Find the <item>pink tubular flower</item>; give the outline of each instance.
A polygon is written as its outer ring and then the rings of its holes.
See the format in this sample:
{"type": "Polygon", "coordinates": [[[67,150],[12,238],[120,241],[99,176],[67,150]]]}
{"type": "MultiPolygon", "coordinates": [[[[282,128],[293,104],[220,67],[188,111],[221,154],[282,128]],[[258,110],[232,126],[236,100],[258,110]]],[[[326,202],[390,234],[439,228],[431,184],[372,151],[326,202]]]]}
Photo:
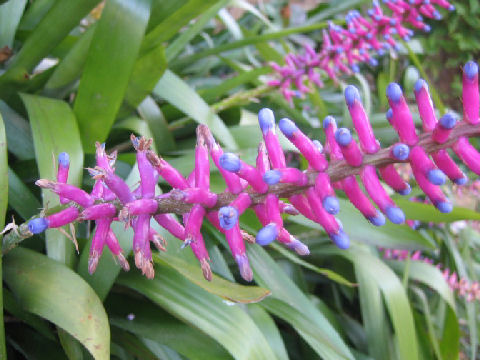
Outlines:
{"type": "Polygon", "coordinates": [[[177,188],[182,190],[188,188],[189,186],[186,179],[182,175],[178,170],[173,167],[166,161],[151,151],[147,151],[147,157],[157,171],[160,176],[165,179],[168,184],[174,188],[177,188]]]}
{"type": "Polygon", "coordinates": [[[387,117],[391,124],[395,129],[400,137],[400,141],[411,146],[415,145],[418,141],[418,137],[415,130],[415,126],[409,109],[400,86],[396,83],[390,83],[387,88],[387,97],[392,110],[387,112],[387,117]]]}
{"type": "Polygon", "coordinates": [[[423,79],[419,79],[415,84],[414,89],[415,96],[420,117],[422,121],[424,131],[429,132],[433,131],[437,124],[437,120],[432,100],[429,91],[427,83],[423,79]]]}
{"type": "Polygon", "coordinates": [[[195,183],[197,188],[208,191],[210,187],[210,166],[208,156],[208,147],[207,149],[205,137],[209,135],[202,132],[203,127],[197,127],[197,144],[195,150],[195,183]]]}
{"type": "Polygon", "coordinates": [[[44,179],[39,179],[34,183],[38,186],[42,188],[50,189],[63,198],[76,203],[83,207],[87,207],[93,205],[94,199],[86,192],[76,187],[76,186],[63,183],[60,183],[44,179]]]}
{"type": "Polygon", "coordinates": [[[260,193],[265,193],[268,189],[268,185],[264,182],[260,173],[256,168],[249,165],[239,159],[239,157],[232,153],[224,153],[220,158],[219,162],[221,167],[226,170],[235,173],[242,178],[248,181],[249,185],[256,191],[260,193]]]}
{"type": "Polygon", "coordinates": [[[432,139],[437,143],[443,143],[447,141],[452,130],[456,124],[456,119],[453,114],[447,113],[440,119],[435,128],[432,135],[432,139]]]}
{"type": "Polygon", "coordinates": [[[422,171],[416,167],[412,166],[413,173],[416,181],[419,186],[422,190],[428,197],[438,210],[443,213],[448,213],[452,211],[452,205],[446,198],[439,186],[432,184],[426,177],[423,171],[422,171]]]}
{"type": "Polygon", "coordinates": [[[435,166],[435,165],[430,159],[423,148],[419,146],[414,146],[410,152],[410,163],[414,171],[415,169],[417,173],[420,173],[434,185],[441,185],[445,183],[445,174],[435,166]]]}
{"type": "Polygon", "coordinates": [[[124,256],[123,251],[119,244],[118,240],[115,235],[113,231],[110,229],[107,235],[106,239],[106,243],[110,251],[111,251],[115,258],[123,269],[125,271],[129,271],[130,267],[128,262],[124,256]]]}
{"type": "MultiPolygon", "coordinates": [[[[58,159],[57,180],[58,183],[67,183],[69,170],[69,166],[70,162],[68,153],[64,152],[63,152],[59,154],[58,159]]],[[[64,204],[68,203],[69,200],[62,197],[60,197],[60,204],[64,204]]]]}
{"type": "Polygon", "coordinates": [[[208,208],[215,206],[217,199],[217,194],[209,192],[209,190],[197,187],[198,188],[190,188],[183,190],[178,190],[176,189],[171,192],[171,194],[176,201],[183,201],[187,203],[191,203],[193,204],[198,203],[208,208]]]}
{"type": "Polygon", "coordinates": [[[93,237],[89,255],[88,264],[88,270],[90,274],[94,273],[98,265],[99,260],[103,251],[107,236],[110,230],[111,218],[107,218],[103,219],[96,220],[96,229],[93,237]]]}
{"type": "Polygon", "coordinates": [[[154,199],[147,198],[145,199],[142,198],[128,203],[124,207],[124,213],[124,217],[129,216],[153,214],[157,211],[158,207],[158,202],[154,199]]]}
{"type": "Polygon", "coordinates": [[[449,155],[446,149],[443,149],[438,151],[431,154],[433,160],[440,170],[444,172],[449,178],[453,182],[458,185],[463,185],[469,180],[466,176],[460,169],[458,166],[449,155]]]}
{"type": "Polygon", "coordinates": [[[137,268],[141,269],[143,274],[150,278],[154,276],[153,270],[153,266],[149,260],[149,255],[148,250],[146,253],[146,245],[149,244],[150,219],[150,215],[139,215],[133,222],[133,228],[134,232],[133,245],[135,264],[137,268]]]}
{"type": "Polygon", "coordinates": [[[300,170],[295,168],[280,168],[278,169],[270,170],[266,172],[263,176],[263,181],[269,185],[274,185],[278,183],[287,183],[300,186],[305,186],[308,182],[308,178],[306,174],[300,170]]]}
{"type": "Polygon", "coordinates": [[[259,111],[258,116],[259,124],[262,131],[264,142],[266,146],[269,158],[274,168],[282,168],[286,167],[285,158],[283,151],[280,145],[279,141],[275,132],[275,118],[271,109],[264,108],[259,111]]]}
{"type": "Polygon", "coordinates": [[[136,151],[137,151],[136,156],[139,174],[141,179],[140,186],[142,197],[147,198],[153,198],[155,195],[155,186],[157,182],[155,178],[156,177],[154,173],[155,171],[150,162],[147,158],[147,152],[151,146],[152,140],[147,140],[144,138],[137,139],[132,133],[131,140],[136,151]]]}
{"type": "Polygon", "coordinates": [[[185,230],[183,226],[170,214],[159,214],[154,216],[154,218],[157,222],[158,224],[164,228],[171,234],[175,237],[181,240],[185,240],[185,230]]]}
{"type": "Polygon", "coordinates": [[[474,61],[470,61],[466,63],[463,69],[463,82],[462,99],[463,105],[464,119],[471,124],[476,124],[480,121],[479,116],[480,103],[480,99],[478,83],[478,66],[474,61]]]}
{"type": "Polygon", "coordinates": [[[408,183],[403,180],[403,179],[398,173],[393,164],[391,164],[384,167],[379,167],[379,171],[383,179],[393,190],[402,195],[406,195],[410,193],[411,189],[408,183]]]}
{"type": "Polygon", "coordinates": [[[471,145],[466,137],[461,137],[453,146],[452,148],[457,155],[464,163],[468,168],[478,175],[480,175],[480,153],[471,145]]]}
{"type": "Polygon", "coordinates": [[[242,278],[247,281],[252,281],[253,277],[253,273],[250,267],[246,251],[244,242],[238,223],[234,227],[230,229],[225,231],[225,236],[233,256],[239,268],[242,278]]]}
{"type": "Polygon", "coordinates": [[[80,215],[79,220],[98,220],[104,218],[112,218],[116,215],[117,211],[116,207],[112,204],[108,203],[99,204],[93,205],[84,209],[80,215]]]}
{"type": "Polygon", "coordinates": [[[45,218],[48,224],[48,228],[57,228],[68,224],[71,223],[77,219],[79,215],[79,212],[77,208],[73,207],[69,207],[57,213],[50,215],[45,218]]]}
{"type": "Polygon", "coordinates": [[[348,164],[352,166],[361,166],[363,161],[363,155],[355,140],[353,138],[349,130],[345,128],[339,128],[335,133],[335,138],[341,149],[343,156],[348,164]]]}

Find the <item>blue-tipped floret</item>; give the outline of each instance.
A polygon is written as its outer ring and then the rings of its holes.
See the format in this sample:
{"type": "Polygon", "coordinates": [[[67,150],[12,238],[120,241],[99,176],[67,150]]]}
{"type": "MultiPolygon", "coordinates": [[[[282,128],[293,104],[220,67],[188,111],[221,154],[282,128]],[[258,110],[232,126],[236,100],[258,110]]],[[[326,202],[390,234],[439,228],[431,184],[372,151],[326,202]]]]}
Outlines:
{"type": "Polygon", "coordinates": [[[322,203],[324,210],[330,214],[334,215],[338,213],[340,209],[339,207],[339,203],[337,198],[333,196],[327,196],[323,199],[322,203]]]}
{"type": "Polygon", "coordinates": [[[69,154],[65,152],[63,152],[59,154],[58,159],[59,165],[63,167],[68,167],[70,163],[69,154]]]}
{"type": "Polygon", "coordinates": [[[393,110],[390,108],[389,108],[386,113],[386,117],[389,122],[392,120],[393,116],[393,110]]]}
{"type": "Polygon", "coordinates": [[[437,10],[435,11],[434,11],[433,15],[434,19],[438,20],[442,19],[442,15],[437,10]]]}
{"type": "Polygon", "coordinates": [[[331,234],[330,237],[337,247],[341,249],[348,249],[350,244],[350,241],[348,235],[341,229],[340,229],[337,234],[331,234]]]}
{"type": "Polygon", "coordinates": [[[347,146],[351,143],[352,139],[351,133],[350,133],[349,129],[345,128],[339,128],[335,133],[335,138],[337,142],[340,146],[347,146]]]}
{"type": "Polygon", "coordinates": [[[281,175],[280,171],[276,170],[269,170],[263,175],[263,179],[265,183],[269,185],[273,185],[277,184],[280,180],[281,179],[281,175]]]}
{"type": "Polygon", "coordinates": [[[299,129],[298,128],[295,123],[291,120],[287,118],[282,118],[279,122],[279,127],[283,134],[288,138],[290,138],[293,134],[295,132],[299,129]]]}
{"type": "Polygon", "coordinates": [[[406,188],[402,190],[398,191],[399,194],[404,196],[410,194],[411,190],[410,184],[406,183],[406,188]]]}
{"type": "Polygon", "coordinates": [[[359,73],[360,71],[360,69],[358,65],[357,64],[353,64],[352,66],[351,64],[351,68],[354,73],[359,73]]]}
{"type": "Polygon", "coordinates": [[[274,129],[275,125],[275,119],[274,114],[272,110],[268,108],[263,108],[259,111],[258,116],[259,124],[261,129],[263,133],[265,133],[274,129]]]}
{"type": "Polygon", "coordinates": [[[461,178],[455,179],[454,182],[455,184],[460,185],[465,185],[468,181],[468,177],[465,176],[465,175],[461,178]]]}
{"type": "Polygon", "coordinates": [[[384,225],[386,221],[384,215],[380,212],[378,210],[376,216],[372,217],[369,218],[370,223],[376,226],[382,226],[384,225]]]}
{"type": "Polygon", "coordinates": [[[377,54],[380,56],[386,55],[385,54],[385,49],[381,48],[377,50],[377,54]]]}
{"type": "Polygon", "coordinates": [[[298,254],[303,256],[311,254],[310,253],[310,251],[307,245],[306,245],[297,239],[292,237],[292,241],[286,245],[291,249],[297,252],[298,254]]]}
{"type": "Polygon", "coordinates": [[[313,143],[320,153],[323,153],[324,149],[323,146],[319,140],[313,140],[313,143]]]}
{"type": "Polygon", "coordinates": [[[355,100],[361,101],[360,99],[360,95],[356,87],[352,85],[348,85],[345,89],[344,93],[346,101],[348,106],[353,106],[355,102],[355,100]]]}
{"type": "Polygon", "coordinates": [[[240,160],[238,156],[232,153],[225,153],[220,156],[219,162],[221,167],[226,170],[232,172],[237,172],[241,169],[241,164],[240,160]]]}
{"type": "Polygon", "coordinates": [[[440,118],[439,122],[442,127],[446,129],[452,129],[456,124],[457,119],[456,118],[453,113],[447,113],[442,117],[440,118]]]}
{"type": "Polygon", "coordinates": [[[374,67],[378,66],[378,60],[374,58],[370,58],[369,60],[369,64],[374,67]]]}
{"type": "Polygon", "coordinates": [[[444,173],[439,169],[431,169],[433,170],[429,170],[427,174],[428,179],[432,184],[437,185],[443,185],[445,182],[446,181],[446,177],[444,173]]]}
{"type": "Polygon", "coordinates": [[[274,241],[277,237],[279,232],[278,226],[274,223],[270,223],[261,229],[260,230],[257,234],[256,239],[256,243],[262,246],[268,245],[269,244],[274,241]]]}
{"type": "Polygon", "coordinates": [[[45,218],[37,218],[29,221],[28,224],[29,231],[34,234],[38,234],[44,232],[48,227],[48,220],[45,218]]]}
{"type": "Polygon", "coordinates": [[[443,201],[435,204],[435,205],[440,212],[445,213],[450,213],[453,209],[453,207],[451,203],[447,201],[443,201]]]}
{"type": "Polygon", "coordinates": [[[394,146],[392,149],[392,155],[398,160],[404,161],[408,159],[410,151],[410,149],[407,144],[400,143],[395,145],[394,146]]]}
{"type": "Polygon", "coordinates": [[[455,9],[456,9],[454,5],[450,5],[448,8],[449,11],[455,11],[455,9]]]}
{"type": "Polygon", "coordinates": [[[392,223],[397,224],[402,224],[405,220],[405,214],[400,208],[392,206],[386,209],[386,215],[387,217],[392,223]]]}
{"type": "Polygon", "coordinates": [[[235,208],[231,206],[225,206],[221,208],[220,208],[218,212],[219,222],[221,227],[225,230],[229,230],[233,228],[237,222],[239,217],[238,210],[235,208]]]}
{"type": "Polygon", "coordinates": [[[396,103],[400,101],[403,95],[403,93],[400,86],[396,83],[391,82],[387,87],[386,92],[387,97],[393,102],[396,103]]]}
{"type": "Polygon", "coordinates": [[[427,91],[428,90],[428,86],[427,82],[423,79],[421,79],[421,78],[417,80],[414,86],[414,91],[416,92],[420,92],[424,87],[427,91]]]}
{"type": "Polygon", "coordinates": [[[430,32],[431,31],[431,27],[429,25],[425,25],[424,27],[424,31],[426,32],[430,32]]]}
{"type": "Polygon", "coordinates": [[[325,117],[323,121],[323,128],[325,129],[329,128],[328,127],[331,123],[335,123],[335,120],[333,116],[332,116],[329,115],[325,117]]]}
{"type": "Polygon", "coordinates": [[[471,81],[478,73],[478,64],[473,61],[469,61],[465,64],[464,68],[464,72],[468,79],[469,78],[471,81]]]}

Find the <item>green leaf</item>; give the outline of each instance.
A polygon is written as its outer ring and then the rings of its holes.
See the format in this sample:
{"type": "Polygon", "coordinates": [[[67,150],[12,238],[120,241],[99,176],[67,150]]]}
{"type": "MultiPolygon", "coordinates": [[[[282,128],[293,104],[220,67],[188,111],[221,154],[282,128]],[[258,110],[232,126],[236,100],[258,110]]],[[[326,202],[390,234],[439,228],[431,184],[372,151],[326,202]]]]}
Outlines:
{"type": "Polygon", "coordinates": [[[462,220],[480,220],[480,213],[470,209],[459,207],[454,207],[450,213],[441,213],[432,205],[414,202],[399,198],[395,198],[395,202],[404,210],[407,218],[414,219],[424,222],[447,223],[462,220]]]}
{"type": "Polygon", "coordinates": [[[9,206],[13,208],[24,220],[27,220],[38,213],[41,206],[39,201],[31,191],[17,175],[13,170],[9,168],[8,171],[8,200],[9,206]]]}
{"type": "Polygon", "coordinates": [[[154,262],[164,264],[173,268],[193,283],[199,286],[210,293],[217,295],[229,301],[236,303],[246,303],[259,302],[271,293],[267,290],[257,286],[246,286],[234,283],[223,279],[215,275],[213,275],[212,281],[205,281],[202,271],[197,264],[191,264],[181,258],[175,256],[168,252],[162,252],[154,255],[153,254],[154,262]]]}
{"type": "Polygon", "coordinates": [[[223,122],[209,107],[207,103],[191,88],[179,77],[168,69],[155,87],[154,94],[164,99],[184,113],[200,124],[204,124],[208,125],[214,136],[232,151],[238,148],[236,142],[223,122]]]}
{"type": "MultiPolygon", "coordinates": [[[[75,117],[71,109],[67,103],[62,101],[33,95],[23,94],[21,96],[27,110],[31,126],[36,156],[40,177],[47,179],[56,179],[56,171],[52,163],[61,152],[66,152],[70,155],[69,183],[79,186],[81,182],[83,169],[83,153],[78,129],[75,117]]],[[[50,229],[46,231],[47,245],[47,252],[49,256],[68,265],[72,266],[75,259],[73,243],[56,229],[50,229]]],[[[46,189],[43,193],[43,205],[52,207],[58,204],[58,196],[46,189]]]]}
{"type": "Polygon", "coordinates": [[[9,146],[8,150],[21,160],[33,159],[35,157],[32,136],[30,127],[27,121],[13,110],[4,102],[0,100],[0,112],[4,120],[6,134],[9,146]]]}
{"type": "Polygon", "coordinates": [[[110,334],[108,320],[102,304],[92,289],[76,274],[62,264],[36,252],[22,248],[15,248],[4,257],[4,279],[24,309],[48,320],[65,330],[82,343],[97,360],[109,359],[110,341],[110,334]]]}
{"type": "MultiPolygon", "coordinates": [[[[7,146],[5,129],[2,117],[0,116],[0,228],[3,229],[5,222],[5,218],[8,202],[8,167],[7,146]]],[[[0,311],[1,309],[0,318],[0,357],[6,360],[6,353],[5,334],[3,316],[3,298],[2,289],[0,289],[0,311]]],[[[0,256],[0,277],[2,273],[2,259],[0,256]]],[[[4,237],[0,234],[0,242],[4,237]]]]}
{"type": "Polygon", "coordinates": [[[105,141],[124,97],[146,27],[149,18],[150,0],[112,0],[107,2],[100,19],[95,29],[76,98],[74,110],[77,117],[83,144],[85,150],[93,153],[95,141],[105,141]]]}
{"type": "Polygon", "coordinates": [[[190,282],[175,270],[166,266],[157,266],[155,279],[149,280],[142,276],[133,272],[123,274],[119,278],[118,283],[136,290],[164,308],[173,315],[208,334],[221,344],[237,359],[273,359],[275,356],[266,339],[249,316],[238,306],[233,306],[227,303],[219,297],[209,293],[190,282]]]}
{"type": "Polygon", "coordinates": [[[17,28],[23,13],[27,0],[10,0],[0,6],[0,48],[7,46],[12,49],[13,42],[17,28]]]}
{"type": "Polygon", "coordinates": [[[175,149],[175,141],[173,136],[168,127],[168,125],[160,108],[152,98],[147,96],[137,108],[139,114],[147,123],[154,140],[156,151],[160,153],[175,149]]]}

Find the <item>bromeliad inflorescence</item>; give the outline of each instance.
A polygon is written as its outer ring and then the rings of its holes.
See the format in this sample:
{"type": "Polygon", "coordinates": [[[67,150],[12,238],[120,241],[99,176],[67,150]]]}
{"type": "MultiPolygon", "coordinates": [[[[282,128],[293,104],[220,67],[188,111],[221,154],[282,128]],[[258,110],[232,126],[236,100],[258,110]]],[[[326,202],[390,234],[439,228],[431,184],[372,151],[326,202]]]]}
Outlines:
{"type": "Polygon", "coordinates": [[[303,170],[288,167],[276,133],[274,113],[269,109],[260,110],[258,117],[263,139],[259,146],[255,167],[248,164],[232,153],[225,153],[205,125],[198,126],[194,170],[186,178],[166,161],[149,149],[151,142],[143,138],[131,137],[137,156],[140,184],[134,191],[115,173],[115,153],[107,155],[103,145],[97,144],[96,167],[89,170],[96,182],[90,194],[67,183],[69,163],[68,155],[60,153],[57,181],[39,179],[36,185],[53,190],[67,207],[56,214],[36,217],[4,237],[4,251],[9,249],[24,238],[77,221],[92,220],[96,223],[89,259],[89,272],[94,273],[105,244],[127,271],[129,265],[110,226],[113,221],[123,222],[134,229],[133,247],[135,264],[149,279],[154,276],[150,243],[165,251],[163,238],[150,227],[152,218],[191,249],[199,261],[206,279],[212,278],[208,254],[201,231],[202,223],[206,217],[225,237],[243,278],[249,282],[253,276],[246,253],[245,241],[266,245],[276,240],[301,255],[309,255],[308,247],[288,232],[284,225],[282,213],[302,215],[320,224],[334,243],[343,250],[349,246],[349,239],[341,223],[334,217],[340,210],[335,190],[341,191],[372,225],[381,226],[388,220],[396,224],[405,223],[405,215],[389,196],[378,175],[397,193],[407,196],[411,187],[400,175],[393,163],[409,163],[418,185],[439,211],[448,213],[453,207],[440,188],[447,177],[459,186],[467,183],[467,177],[452,159],[447,149],[451,149],[473,172],[480,175],[480,154],[469,142],[468,137],[480,135],[478,72],[477,64],[469,61],[463,69],[463,121],[459,122],[453,114],[447,113],[437,120],[426,82],[419,79],[415,86],[415,95],[424,133],[418,134],[400,85],[393,83],[388,86],[387,95],[390,106],[386,116],[399,137],[399,142],[387,148],[382,148],[376,139],[356,88],[349,85],[345,90],[345,98],[358,138],[358,142],[347,128],[338,128],[332,115],[322,121],[326,139],[324,146],[318,141],[309,139],[293,121],[282,118],[278,123],[279,129],[307,160],[309,169],[303,170]],[[239,216],[251,207],[263,226],[255,238],[239,228],[239,216]],[[226,182],[226,192],[217,194],[210,191],[210,156],[226,182]],[[173,188],[168,194],[155,195],[155,186],[160,176],[173,188]],[[183,216],[181,223],[172,213],[183,216]],[[359,182],[363,184],[366,195],[361,188],[359,182]]]}

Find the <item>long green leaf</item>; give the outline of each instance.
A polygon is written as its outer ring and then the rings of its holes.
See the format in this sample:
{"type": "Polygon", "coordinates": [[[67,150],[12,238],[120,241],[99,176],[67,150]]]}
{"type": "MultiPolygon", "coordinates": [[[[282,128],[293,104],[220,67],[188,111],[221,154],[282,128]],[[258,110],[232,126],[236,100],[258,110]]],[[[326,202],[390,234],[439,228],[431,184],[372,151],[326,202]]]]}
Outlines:
{"type": "MultiPolygon", "coordinates": [[[[4,123],[0,114],[0,228],[3,229],[5,222],[5,218],[8,202],[8,167],[7,148],[7,144],[4,123]]],[[[5,334],[3,316],[3,298],[2,289],[0,289],[0,311],[1,309],[0,318],[0,357],[6,360],[6,353],[5,334]]],[[[2,273],[2,260],[0,256],[0,277],[2,273]]],[[[0,242],[4,237],[0,235],[0,242]]]]}
{"type": "Polygon", "coordinates": [[[4,279],[24,309],[49,320],[65,330],[82,343],[97,360],[109,359],[110,343],[110,334],[108,320],[102,304],[92,289],[76,274],[62,264],[36,252],[22,248],[16,248],[4,257],[4,279]]]}
{"type": "Polygon", "coordinates": [[[107,137],[126,92],[127,87],[148,21],[150,10],[150,0],[112,0],[107,2],[94,33],[80,83],[74,108],[78,121],[84,149],[90,152],[94,151],[94,141],[104,141],[107,137]]]}
{"type": "Polygon", "coordinates": [[[169,70],[167,70],[154,89],[154,94],[164,99],[184,113],[200,124],[204,124],[208,125],[214,136],[228,148],[232,150],[236,150],[237,146],[236,142],[223,122],[210,108],[206,102],[191,88],[179,77],[169,70]]]}
{"type": "MultiPolygon", "coordinates": [[[[54,159],[62,152],[68,152],[70,157],[69,183],[79,186],[81,182],[83,169],[83,153],[78,129],[75,117],[70,107],[66,102],[33,95],[22,94],[22,99],[29,115],[40,178],[55,179],[56,173],[53,164],[54,159]]],[[[74,259],[74,251],[72,242],[57,230],[50,229],[46,231],[47,245],[47,252],[50,257],[72,266],[74,259]]],[[[58,197],[50,191],[44,191],[43,205],[51,207],[58,203],[58,197]]]]}
{"type": "Polygon", "coordinates": [[[409,201],[404,199],[399,198],[395,200],[400,207],[405,211],[407,218],[414,219],[424,222],[430,222],[441,223],[452,222],[462,220],[480,220],[480,213],[474,210],[460,207],[454,207],[450,213],[440,213],[434,206],[426,204],[409,201]]]}
{"type": "Polygon", "coordinates": [[[0,100],[0,112],[3,118],[5,126],[6,134],[9,146],[9,151],[21,160],[33,159],[35,156],[31,131],[30,127],[27,121],[18,114],[4,102],[0,100]]]}
{"type": "Polygon", "coordinates": [[[134,289],[143,294],[175,316],[208,334],[221,344],[237,359],[273,359],[275,356],[266,339],[248,315],[238,306],[231,306],[220,298],[191,283],[176,271],[166,266],[157,266],[156,277],[152,281],[132,272],[122,275],[119,279],[119,283],[134,289]]]}
{"type": "Polygon", "coordinates": [[[41,205],[37,198],[33,194],[30,190],[12,169],[8,168],[8,182],[9,186],[8,191],[8,200],[9,206],[15,210],[24,220],[28,219],[39,212],[41,205]]]}
{"type": "Polygon", "coordinates": [[[0,6],[0,48],[7,46],[12,49],[13,42],[17,28],[24,10],[27,0],[10,0],[0,6]]]}

